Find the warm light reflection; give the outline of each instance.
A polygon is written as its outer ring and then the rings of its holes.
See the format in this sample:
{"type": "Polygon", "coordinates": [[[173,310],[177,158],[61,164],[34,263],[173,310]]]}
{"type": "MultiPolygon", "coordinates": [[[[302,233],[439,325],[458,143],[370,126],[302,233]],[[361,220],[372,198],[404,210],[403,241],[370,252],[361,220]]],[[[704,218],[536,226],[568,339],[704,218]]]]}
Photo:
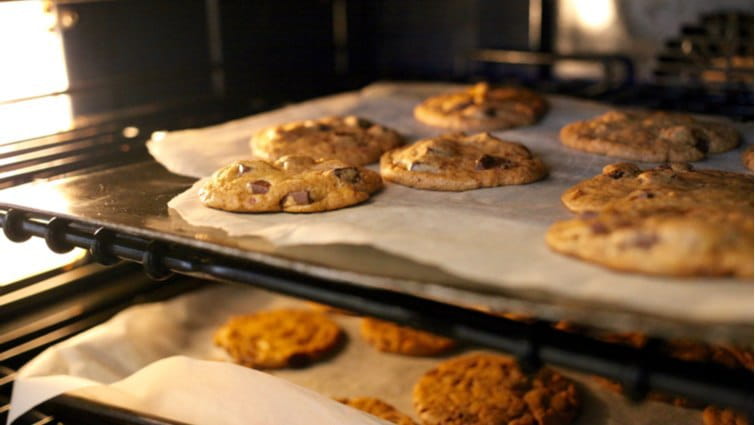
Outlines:
{"type": "Polygon", "coordinates": [[[3,270],[0,274],[0,286],[4,286],[19,280],[33,276],[74,263],[83,258],[86,254],[85,250],[77,248],[66,254],[57,254],[49,250],[42,238],[34,238],[22,243],[14,243],[0,236],[0,258],[12,258],[17,260],[9,261],[3,261],[3,270]]]}
{"type": "Polygon", "coordinates": [[[596,31],[607,28],[614,20],[616,16],[616,12],[615,5],[613,0],[572,0],[572,5],[576,13],[580,26],[586,29],[596,31]]]}
{"type": "MultiPolygon", "coordinates": [[[[67,89],[69,84],[61,35],[57,27],[54,9],[51,1],[26,1],[0,2],[0,102],[58,93],[67,89]]],[[[69,129],[72,124],[71,100],[66,94],[53,97],[6,103],[0,106],[0,143],[12,140],[40,136],[69,129]]]]}

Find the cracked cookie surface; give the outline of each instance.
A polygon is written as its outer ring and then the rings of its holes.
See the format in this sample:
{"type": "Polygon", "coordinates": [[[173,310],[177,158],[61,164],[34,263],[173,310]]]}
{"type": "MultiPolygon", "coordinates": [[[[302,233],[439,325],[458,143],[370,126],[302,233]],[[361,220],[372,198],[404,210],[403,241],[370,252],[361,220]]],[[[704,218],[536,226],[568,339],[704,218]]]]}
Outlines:
{"type": "Polygon", "coordinates": [[[546,236],[547,243],[555,251],[620,270],[672,276],[726,276],[751,277],[753,273],[753,179],[749,175],[713,170],[694,170],[686,164],[671,164],[644,171],[632,164],[620,163],[606,166],[600,175],[577,184],[564,193],[562,200],[569,210],[581,213],[576,218],[558,222],[551,226],[546,236]]]}
{"type": "Polygon", "coordinates": [[[736,129],[724,123],[698,119],[685,114],[662,112],[631,112],[614,110],[589,120],[574,122],[563,127],[560,132],[561,142],[568,147],[593,153],[640,161],[657,162],[671,162],[697,161],[705,158],[708,154],[728,151],[738,146],[740,137],[736,129]]]}
{"type": "Polygon", "coordinates": [[[392,405],[377,398],[371,397],[353,397],[349,398],[338,398],[337,401],[370,414],[398,425],[416,425],[416,422],[409,416],[401,412],[392,405]]]}
{"type": "Polygon", "coordinates": [[[455,346],[454,340],[427,332],[389,322],[371,318],[365,318],[361,320],[360,331],[363,338],[371,345],[380,351],[402,354],[412,356],[433,356],[447,351],[455,346]]]}
{"type": "Polygon", "coordinates": [[[323,314],[304,310],[283,309],[267,311],[232,317],[214,335],[215,344],[225,349],[235,362],[244,366],[255,368],[277,368],[301,366],[320,358],[336,347],[342,333],[338,325],[323,314]]]}
{"type": "Polygon", "coordinates": [[[250,141],[253,156],[257,158],[272,161],[288,155],[307,156],[316,159],[336,159],[353,166],[365,165],[377,161],[382,153],[402,144],[402,138],[396,131],[361,117],[353,116],[344,117],[326,117],[321,119],[292,122],[266,128],[254,134],[250,141]]]}
{"type": "Polygon", "coordinates": [[[575,384],[550,369],[544,368],[532,375],[527,375],[519,368],[514,359],[501,355],[485,353],[475,353],[451,359],[440,364],[423,375],[413,388],[413,405],[424,425],[563,425],[571,423],[577,415],[580,403],[575,384]]]}
{"type": "Polygon", "coordinates": [[[530,183],[543,178],[547,172],[546,165],[522,144],[501,140],[485,132],[468,136],[462,133],[450,133],[443,135],[418,141],[414,144],[387,152],[382,157],[380,163],[381,175],[387,180],[420,189],[447,191],[460,191],[488,187],[530,183]]]}
{"type": "Polygon", "coordinates": [[[318,212],[338,209],[365,201],[375,192],[382,187],[382,180],[378,173],[364,168],[351,166],[337,160],[316,161],[308,157],[292,156],[282,158],[272,163],[259,160],[246,160],[236,161],[217,171],[210,177],[199,191],[199,199],[206,206],[223,210],[237,212],[318,212]]]}
{"type": "Polygon", "coordinates": [[[417,120],[425,124],[448,129],[466,131],[490,131],[534,124],[547,110],[547,102],[542,96],[528,89],[513,87],[495,87],[485,83],[479,83],[465,90],[433,96],[427,99],[415,107],[414,115],[417,120]]]}

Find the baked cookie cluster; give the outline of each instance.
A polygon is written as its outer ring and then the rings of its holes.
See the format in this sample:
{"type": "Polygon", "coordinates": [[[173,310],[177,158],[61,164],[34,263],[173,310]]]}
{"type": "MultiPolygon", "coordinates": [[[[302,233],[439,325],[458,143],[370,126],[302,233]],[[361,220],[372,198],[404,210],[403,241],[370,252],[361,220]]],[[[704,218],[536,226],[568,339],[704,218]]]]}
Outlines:
{"type": "Polygon", "coordinates": [[[695,170],[687,164],[665,165],[643,171],[633,164],[619,163],[606,166],[601,174],[576,185],[563,193],[562,200],[567,208],[579,214],[576,218],[555,223],[546,234],[547,243],[556,251],[621,270],[663,275],[688,276],[724,276],[753,277],[753,179],[743,174],[713,170],[695,170]]]}

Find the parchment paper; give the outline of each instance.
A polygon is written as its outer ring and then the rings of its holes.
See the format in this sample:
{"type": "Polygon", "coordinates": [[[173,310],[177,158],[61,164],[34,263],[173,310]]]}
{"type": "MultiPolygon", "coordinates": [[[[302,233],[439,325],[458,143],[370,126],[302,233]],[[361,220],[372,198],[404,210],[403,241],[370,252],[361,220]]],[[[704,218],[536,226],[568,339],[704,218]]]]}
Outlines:
{"type": "MultiPolygon", "coordinates": [[[[614,272],[601,267],[552,253],[543,241],[549,224],[572,215],[560,203],[560,193],[577,182],[599,173],[603,166],[621,160],[571,150],[558,143],[558,131],[563,125],[576,120],[589,118],[608,110],[607,105],[557,96],[549,98],[551,110],[538,125],[495,133],[501,138],[524,143],[548,164],[551,174],[546,180],[532,184],[453,193],[416,190],[391,183],[366,204],[326,213],[308,214],[236,214],[209,209],[201,205],[196,194],[201,181],[169,202],[169,206],[191,225],[221,228],[231,236],[246,235],[262,236],[277,245],[329,244],[337,243],[364,244],[426,264],[437,266],[457,276],[508,288],[532,289],[559,296],[678,319],[724,323],[753,323],[753,285],[733,279],[673,279],[614,272]]],[[[370,86],[359,92],[348,93],[301,104],[209,128],[162,134],[147,143],[151,154],[172,172],[202,178],[234,159],[249,157],[248,139],[255,129],[287,121],[336,114],[357,114],[397,129],[412,141],[442,132],[419,123],[412,118],[412,107],[427,96],[453,89],[452,85],[383,83],[370,86]]],[[[743,148],[696,163],[696,167],[745,171],[738,157],[743,148]]],[[[752,144],[752,124],[740,126],[747,147],[752,144]]]]}
{"type": "MultiPolygon", "coordinates": [[[[358,328],[360,318],[340,315],[331,315],[347,333],[344,343],[331,357],[302,369],[290,369],[262,373],[228,363],[226,352],[212,345],[212,334],[230,315],[247,313],[263,309],[288,307],[311,308],[302,302],[243,286],[217,284],[213,287],[183,295],[166,302],[142,305],[126,309],[109,321],[67,341],[48,349],[20,370],[14,386],[11,419],[25,410],[63,391],[188,423],[207,424],[301,425],[336,424],[373,425],[379,422],[330,401],[329,397],[370,396],[379,397],[414,417],[410,392],[417,379],[444,358],[461,354],[474,348],[462,347],[444,357],[416,358],[378,352],[360,338],[358,328]]],[[[701,412],[654,402],[633,405],[620,396],[601,388],[589,377],[575,373],[563,372],[578,382],[583,408],[576,425],[614,425],[701,424],[701,412]]]]}

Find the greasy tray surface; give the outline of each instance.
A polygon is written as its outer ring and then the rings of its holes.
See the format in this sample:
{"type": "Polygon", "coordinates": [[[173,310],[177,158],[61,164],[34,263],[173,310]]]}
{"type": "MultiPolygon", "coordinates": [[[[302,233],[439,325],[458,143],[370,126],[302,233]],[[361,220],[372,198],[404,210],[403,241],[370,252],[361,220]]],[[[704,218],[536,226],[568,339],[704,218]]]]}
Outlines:
{"type": "MultiPolygon", "coordinates": [[[[153,238],[166,239],[238,257],[252,259],[325,277],[366,285],[404,291],[446,301],[488,306],[504,310],[526,311],[554,319],[564,318],[622,329],[640,329],[664,335],[693,335],[699,338],[722,339],[734,338],[749,343],[751,339],[751,321],[709,323],[690,317],[682,319],[662,314],[639,313],[607,303],[587,303],[563,294],[555,296],[551,293],[525,288],[514,289],[457,277],[436,267],[416,262],[364,245],[333,244],[329,245],[276,247],[262,238],[246,237],[229,237],[222,231],[191,226],[165,207],[168,201],[191,185],[194,180],[172,175],[154,163],[148,162],[79,178],[29,185],[0,192],[0,204],[13,205],[111,227],[153,238]]],[[[556,155],[564,155],[557,146],[554,152],[538,152],[556,160],[556,155]]],[[[556,216],[568,216],[564,211],[555,211],[556,216]]],[[[609,158],[596,157],[599,161],[610,162],[609,158]]],[[[703,162],[699,167],[714,166],[703,162]]]]}

